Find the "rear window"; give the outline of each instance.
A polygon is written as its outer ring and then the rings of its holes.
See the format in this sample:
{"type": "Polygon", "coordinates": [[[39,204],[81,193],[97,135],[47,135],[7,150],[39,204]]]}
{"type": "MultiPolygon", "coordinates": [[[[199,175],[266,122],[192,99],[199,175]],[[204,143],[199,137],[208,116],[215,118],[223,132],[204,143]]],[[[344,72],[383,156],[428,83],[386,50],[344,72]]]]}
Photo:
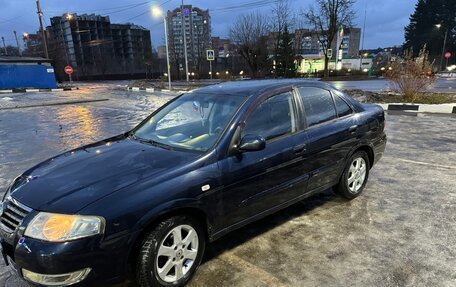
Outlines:
{"type": "Polygon", "coordinates": [[[334,98],[336,106],[338,117],[342,117],[348,115],[352,113],[352,109],[350,107],[343,99],[336,95],[334,95],[334,98]]]}
{"type": "Polygon", "coordinates": [[[301,95],[304,105],[307,123],[308,127],[331,120],[336,118],[336,112],[333,100],[331,95],[329,91],[323,89],[311,87],[303,87],[298,89],[301,95]]]}

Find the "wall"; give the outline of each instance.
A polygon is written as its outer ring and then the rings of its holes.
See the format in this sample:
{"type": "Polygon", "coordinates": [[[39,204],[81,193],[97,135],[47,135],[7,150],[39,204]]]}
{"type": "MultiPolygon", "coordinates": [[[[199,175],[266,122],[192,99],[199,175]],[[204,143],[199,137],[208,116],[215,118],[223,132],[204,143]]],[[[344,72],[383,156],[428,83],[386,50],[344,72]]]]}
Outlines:
{"type": "Polygon", "coordinates": [[[32,64],[30,65],[19,64],[21,65],[13,64],[0,64],[0,89],[25,88],[56,88],[56,82],[53,67],[49,66],[32,64]]]}

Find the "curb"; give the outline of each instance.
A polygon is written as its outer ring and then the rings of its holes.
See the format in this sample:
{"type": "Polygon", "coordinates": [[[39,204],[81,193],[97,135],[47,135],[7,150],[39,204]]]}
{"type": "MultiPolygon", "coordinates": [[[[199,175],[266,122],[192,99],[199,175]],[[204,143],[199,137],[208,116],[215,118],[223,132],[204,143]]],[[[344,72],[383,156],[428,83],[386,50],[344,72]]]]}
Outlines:
{"type": "Polygon", "coordinates": [[[40,89],[30,88],[19,88],[0,90],[1,95],[2,94],[9,93],[18,93],[37,92],[55,92],[66,91],[79,90],[79,88],[77,87],[67,87],[63,88],[57,88],[53,89],[49,88],[40,89]]]}
{"type": "Polygon", "coordinates": [[[390,104],[378,104],[386,111],[401,111],[421,113],[435,113],[452,114],[456,114],[456,103],[444,104],[416,104],[396,103],[390,104]]]}
{"type": "Polygon", "coordinates": [[[8,105],[0,105],[0,110],[16,109],[25,108],[37,107],[54,106],[72,104],[76,104],[87,103],[98,102],[107,101],[110,99],[75,99],[77,100],[56,101],[51,101],[34,104],[30,104],[8,105]]]}
{"type": "Polygon", "coordinates": [[[127,87],[127,90],[132,91],[143,91],[151,93],[155,92],[155,88],[151,88],[135,87],[127,87]]]}
{"type": "Polygon", "coordinates": [[[130,91],[144,91],[150,93],[158,92],[167,93],[178,94],[182,94],[187,92],[189,91],[183,90],[176,90],[162,89],[149,88],[131,87],[127,87],[127,90],[130,91]]]}

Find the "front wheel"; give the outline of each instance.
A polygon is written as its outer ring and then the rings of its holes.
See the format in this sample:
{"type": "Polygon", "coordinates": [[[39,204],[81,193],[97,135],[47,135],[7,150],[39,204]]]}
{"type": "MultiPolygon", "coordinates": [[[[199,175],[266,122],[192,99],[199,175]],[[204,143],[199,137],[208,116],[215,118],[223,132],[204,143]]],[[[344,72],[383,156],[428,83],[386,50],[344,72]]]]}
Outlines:
{"type": "Polygon", "coordinates": [[[335,191],[342,196],[348,199],[353,199],[361,194],[367,182],[369,174],[369,161],[367,153],[363,151],[359,151],[352,155],[347,164],[338,184],[335,188],[335,191]]]}
{"type": "Polygon", "coordinates": [[[192,218],[185,216],[174,216],[162,222],[146,236],[142,243],[139,255],[137,259],[137,268],[136,275],[138,283],[141,287],[160,286],[182,286],[186,284],[195,272],[201,261],[204,253],[205,245],[205,238],[203,230],[200,224],[192,218]]]}

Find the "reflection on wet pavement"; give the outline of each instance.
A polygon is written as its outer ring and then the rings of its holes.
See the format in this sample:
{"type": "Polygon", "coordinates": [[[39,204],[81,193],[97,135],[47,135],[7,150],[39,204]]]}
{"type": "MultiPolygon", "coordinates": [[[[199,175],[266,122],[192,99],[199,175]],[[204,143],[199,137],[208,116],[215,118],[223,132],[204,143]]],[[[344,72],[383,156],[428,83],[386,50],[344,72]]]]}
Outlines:
{"type": "MultiPolygon", "coordinates": [[[[110,96],[110,101],[87,104],[83,104],[8,110],[0,111],[0,195],[5,191],[10,181],[21,172],[39,162],[66,150],[71,149],[128,131],[157,108],[173,97],[169,95],[155,95],[143,93],[133,93],[122,90],[109,91],[105,90],[93,89],[91,94],[86,95],[93,98],[110,96]]],[[[87,91],[80,90],[76,93],[87,93],[87,91]]]]}

